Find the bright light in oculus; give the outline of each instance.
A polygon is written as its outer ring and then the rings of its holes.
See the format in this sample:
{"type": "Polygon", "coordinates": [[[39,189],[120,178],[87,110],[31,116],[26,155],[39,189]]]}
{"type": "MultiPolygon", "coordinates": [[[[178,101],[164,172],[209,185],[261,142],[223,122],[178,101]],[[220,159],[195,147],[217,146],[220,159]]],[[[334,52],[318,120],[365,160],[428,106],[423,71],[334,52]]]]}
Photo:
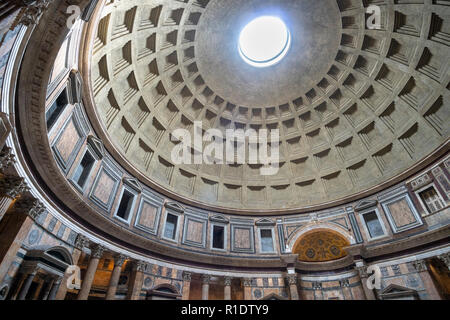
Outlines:
{"type": "Polygon", "coordinates": [[[280,18],[271,16],[262,16],[252,21],[244,27],[240,35],[239,42],[239,52],[242,58],[249,64],[256,67],[267,67],[275,64],[282,60],[286,55],[290,47],[291,41],[291,36],[289,31],[285,24],[280,18]]]}

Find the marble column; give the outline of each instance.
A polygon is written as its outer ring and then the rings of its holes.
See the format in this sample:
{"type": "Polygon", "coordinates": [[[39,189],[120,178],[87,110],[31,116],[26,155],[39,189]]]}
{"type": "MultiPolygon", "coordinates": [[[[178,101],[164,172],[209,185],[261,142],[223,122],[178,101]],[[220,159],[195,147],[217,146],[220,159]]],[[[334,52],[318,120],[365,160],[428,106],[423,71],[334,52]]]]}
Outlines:
{"type": "Polygon", "coordinates": [[[252,279],[250,278],[246,278],[242,279],[242,284],[244,288],[244,300],[252,300],[252,279]]]}
{"type": "MultiPolygon", "coordinates": [[[[73,262],[76,266],[80,258],[83,253],[83,249],[89,247],[90,242],[88,238],[82,234],[78,234],[75,240],[74,245],[74,250],[72,254],[73,262]]],[[[55,300],[64,300],[66,296],[68,288],[68,281],[71,276],[73,276],[73,268],[68,268],[65,273],[62,279],[59,287],[57,292],[55,296],[55,300]]],[[[79,287],[74,289],[80,289],[79,287]]]]}
{"type": "Polygon", "coordinates": [[[314,299],[317,300],[322,300],[324,299],[323,290],[323,285],[321,282],[315,281],[317,282],[313,282],[312,287],[312,288],[314,291],[314,299]]]}
{"type": "Polygon", "coordinates": [[[99,245],[94,245],[92,249],[91,256],[87,270],[84,278],[82,282],[81,288],[77,298],[77,300],[87,300],[89,296],[90,291],[100,259],[103,255],[105,248],[99,245]]]}
{"type": "Polygon", "coordinates": [[[230,277],[225,277],[224,282],[224,300],[231,300],[231,290],[232,278],[230,277]]]}
{"type": "Polygon", "coordinates": [[[25,280],[26,280],[26,276],[22,273],[18,273],[16,277],[17,277],[17,282],[14,289],[13,289],[14,291],[11,297],[11,300],[17,300],[20,292],[21,287],[22,287],[25,280]]]}
{"type": "Polygon", "coordinates": [[[190,296],[190,286],[192,278],[192,273],[190,272],[185,271],[184,273],[183,271],[183,285],[182,300],[189,300],[190,296]]]}
{"type": "Polygon", "coordinates": [[[27,187],[26,183],[23,178],[15,176],[5,176],[0,181],[0,222],[13,202],[21,193],[25,191],[27,187]]]}
{"type": "Polygon", "coordinates": [[[116,295],[118,285],[121,273],[122,267],[124,263],[124,262],[129,258],[121,254],[114,257],[114,269],[113,269],[109,284],[106,295],[106,300],[114,300],[116,295]]]}
{"type": "Polygon", "coordinates": [[[442,300],[441,295],[440,297],[439,291],[436,287],[432,278],[429,272],[429,268],[426,261],[424,260],[419,260],[412,262],[412,264],[417,271],[422,280],[427,291],[428,292],[429,300],[442,300]]]}
{"type": "Polygon", "coordinates": [[[47,279],[46,278],[46,283],[42,297],[42,300],[47,300],[49,296],[51,290],[54,284],[55,280],[56,279],[52,277],[47,279]]]}
{"type": "Polygon", "coordinates": [[[359,274],[364,293],[366,301],[367,300],[376,300],[376,297],[374,291],[368,287],[368,278],[369,276],[367,272],[367,267],[365,266],[358,266],[356,268],[359,274]]]}
{"type": "Polygon", "coordinates": [[[32,283],[36,275],[37,271],[34,271],[30,273],[24,273],[24,275],[25,279],[21,288],[18,296],[18,300],[25,300],[26,297],[32,283]]]}
{"type": "Polygon", "coordinates": [[[47,301],[48,300],[55,300],[56,296],[57,293],[59,289],[63,278],[57,278],[53,283],[51,289],[49,293],[47,301]]]}
{"type": "Polygon", "coordinates": [[[287,279],[289,286],[291,298],[291,300],[300,300],[297,284],[298,283],[298,279],[296,274],[291,274],[287,276],[287,279]]]}
{"type": "Polygon", "coordinates": [[[339,281],[342,292],[345,300],[353,300],[353,298],[350,287],[350,283],[349,279],[345,279],[339,281]]]}
{"type": "Polygon", "coordinates": [[[29,233],[36,219],[46,210],[42,203],[36,199],[28,196],[22,196],[18,198],[2,220],[2,225],[0,249],[0,283],[3,282],[8,273],[9,267],[15,261],[17,254],[29,233]]]}
{"type": "Polygon", "coordinates": [[[202,275],[202,300],[209,300],[209,286],[211,278],[211,276],[209,275],[202,275]]]}
{"type": "Polygon", "coordinates": [[[140,300],[141,296],[141,292],[143,283],[144,275],[144,271],[145,269],[147,264],[143,261],[133,261],[133,265],[130,280],[126,299],[129,300],[140,300]]]}
{"type": "Polygon", "coordinates": [[[42,292],[43,288],[45,287],[46,283],[45,279],[39,279],[37,280],[38,284],[33,294],[32,300],[38,300],[41,292],[42,292]]]}

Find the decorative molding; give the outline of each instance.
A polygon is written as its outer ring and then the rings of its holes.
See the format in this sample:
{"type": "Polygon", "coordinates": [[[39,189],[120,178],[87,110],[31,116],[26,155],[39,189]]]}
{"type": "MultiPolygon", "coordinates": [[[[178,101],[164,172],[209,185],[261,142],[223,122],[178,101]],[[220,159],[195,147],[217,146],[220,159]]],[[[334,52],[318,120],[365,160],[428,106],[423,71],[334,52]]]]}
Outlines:
{"type": "Polygon", "coordinates": [[[431,177],[427,174],[425,174],[412,181],[411,184],[412,190],[414,191],[432,182],[432,181],[431,177]]]}
{"type": "Polygon", "coordinates": [[[91,0],[90,2],[83,12],[81,19],[84,21],[89,22],[99,1],[100,0],[91,0]]]}

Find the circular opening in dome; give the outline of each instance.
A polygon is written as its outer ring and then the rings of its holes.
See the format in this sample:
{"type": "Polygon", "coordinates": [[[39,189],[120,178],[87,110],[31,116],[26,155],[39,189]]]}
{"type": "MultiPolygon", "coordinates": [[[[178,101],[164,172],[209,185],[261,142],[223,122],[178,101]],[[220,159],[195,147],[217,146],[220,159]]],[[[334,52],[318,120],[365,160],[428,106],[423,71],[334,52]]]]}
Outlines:
{"type": "Polygon", "coordinates": [[[285,24],[280,18],[271,16],[262,16],[248,23],[241,32],[239,40],[239,52],[242,58],[249,64],[256,67],[266,67],[271,66],[281,61],[286,55],[290,47],[291,41],[291,36],[289,31],[285,24]]]}

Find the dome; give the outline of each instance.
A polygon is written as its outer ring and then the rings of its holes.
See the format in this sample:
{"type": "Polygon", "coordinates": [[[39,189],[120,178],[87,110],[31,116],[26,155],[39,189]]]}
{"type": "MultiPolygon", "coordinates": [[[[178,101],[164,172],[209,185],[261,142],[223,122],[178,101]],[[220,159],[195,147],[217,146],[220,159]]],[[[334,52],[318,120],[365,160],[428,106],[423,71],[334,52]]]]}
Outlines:
{"type": "Polygon", "coordinates": [[[0,7],[0,286],[0,300],[335,300],[449,299],[448,274],[450,262],[450,139],[450,1],[288,0],[125,0],[29,1],[5,0],[0,7]]]}
{"type": "Polygon", "coordinates": [[[411,26],[399,18],[404,13],[397,11],[393,16],[385,5],[381,7],[381,26],[374,30],[364,23],[365,12],[347,7],[349,2],[331,0],[315,1],[218,1],[154,1],[146,0],[106,4],[91,30],[89,74],[92,119],[100,136],[116,159],[144,183],[176,199],[199,206],[241,213],[299,212],[340,203],[372,193],[382,187],[395,183],[397,178],[419,163],[440,146],[448,136],[448,127],[441,125],[449,114],[444,110],[445,60],[438,43],[421,37],[421,23],[414,19],[411,26]],[[285,39],[280,41],[282,59],[270,67],[258,68],[243,60],[239,40],[248,23],[265,18],[278,19],[285,39]],[[264,149],[276,155],[264,161],[250,161],[251,151],[264,149]],[[223,151],[230,144],[237,156],[224,152],[222,158],[207,148],[220,140],[223,151]],[[179,144],[187,157],[188,161],[177,161],[173,155],[179,144]],[[189,133],[191,139],[187,144],[174,134],[178,129],[189,133]],[[268,143],[251,144],[249,136],[256,135],[268,143]],[[228,131],[246,139],[228,139],[228,131]],[[268,165],[276,170],[269,174],[261,174],[268,165]],[[214,143],[208,132],[214,134],[214,143]]]}

